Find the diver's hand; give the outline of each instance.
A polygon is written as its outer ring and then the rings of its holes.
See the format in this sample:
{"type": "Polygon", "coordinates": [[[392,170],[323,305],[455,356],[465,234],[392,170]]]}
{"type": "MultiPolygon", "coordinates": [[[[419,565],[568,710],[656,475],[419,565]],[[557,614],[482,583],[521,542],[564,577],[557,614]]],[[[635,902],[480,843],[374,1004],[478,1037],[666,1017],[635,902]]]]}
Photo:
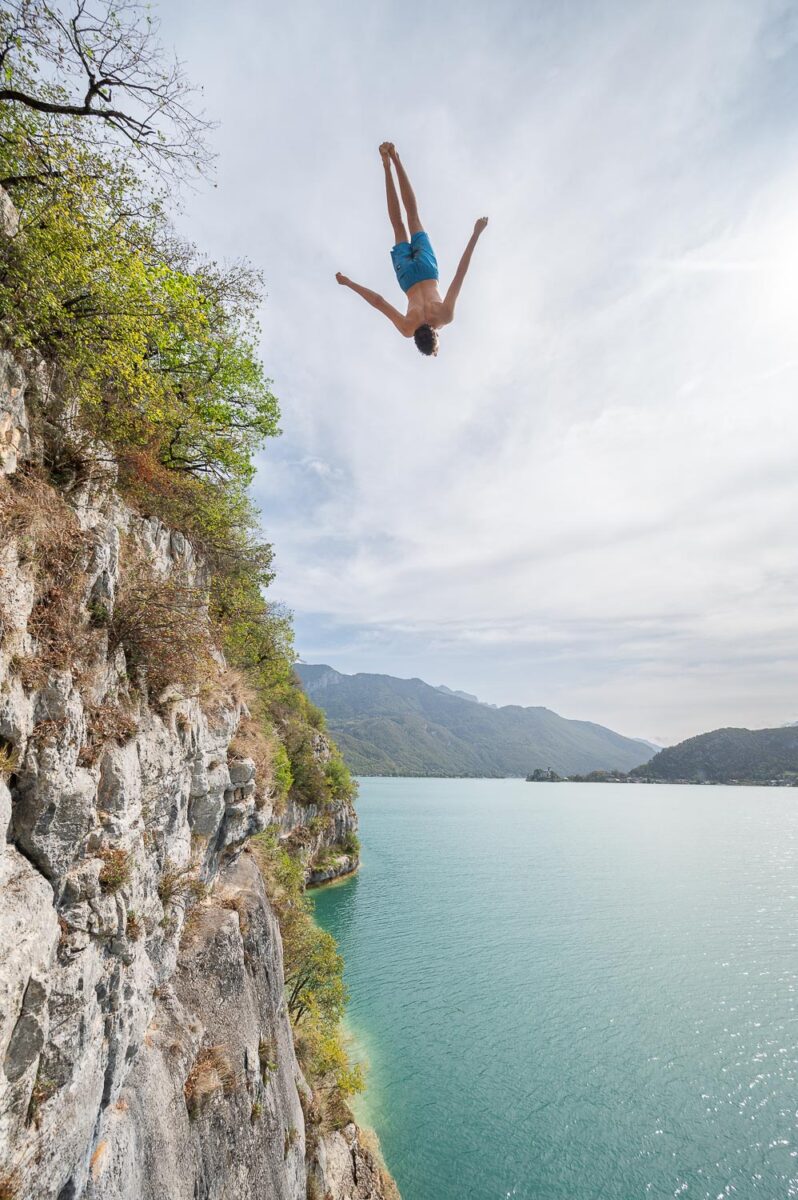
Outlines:
{"type": "Polygon", "coordinates": [[[488,222],[488,217],[481,217],[475,222],[474,229],[474,234],[480,235],[484,231],[487,226],[488,222]]]}
{"type": "Polygon", "coordinates": [[[338,283],[345,286],[350,284],[351,282],[347,277],[340,272],[337,272],[335,277],[338,283]]]}

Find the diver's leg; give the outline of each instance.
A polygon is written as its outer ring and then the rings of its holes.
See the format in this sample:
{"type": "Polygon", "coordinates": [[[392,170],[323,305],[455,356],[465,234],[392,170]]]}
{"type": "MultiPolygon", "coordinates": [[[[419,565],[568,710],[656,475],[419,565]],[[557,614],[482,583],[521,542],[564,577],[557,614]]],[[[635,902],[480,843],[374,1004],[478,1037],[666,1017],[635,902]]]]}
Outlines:
{"type": "Polygon", "coordinates": [[[409,241],[408,234],[402,218],[401,209],[393,178],[391,167],[391,157],[392,143],[384,143],[379,147],[385,173],[385,180],[387,203],[389,219],[393,228],[395,244],[409,241]]]}
{"type": "Polygon", "coordinates": [[[411,236],[423,230],[414,191],[397,152],[393,146],[391,155],[396,169],[402,199],[407,214],[408,224],[411,236]]]}

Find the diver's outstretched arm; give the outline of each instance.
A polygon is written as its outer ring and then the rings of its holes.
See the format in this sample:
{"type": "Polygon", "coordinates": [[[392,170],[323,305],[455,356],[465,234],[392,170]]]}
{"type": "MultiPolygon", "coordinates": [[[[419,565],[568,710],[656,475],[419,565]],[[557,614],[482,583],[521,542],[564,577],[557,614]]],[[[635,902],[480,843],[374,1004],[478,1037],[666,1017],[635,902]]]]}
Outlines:
{"type": "Polygon", "coordinates": [[[481,217],[475,224],[473,231],[443,302],[445,317],[447,323],[453,319],[456,302],[472,258],[473,252],[480,237],[487,225],[488,217],[481,217]]]}
{"type": "Polygon", "coordinates": [[[373,307],[386,316],[403,335],[407,337],[411,336],[413,330],[408,329],[407,318],[396,309],[379,294],[352,281],[338,271],[336,278],[339,284],[348,287],[362,297],[373,307]]]}

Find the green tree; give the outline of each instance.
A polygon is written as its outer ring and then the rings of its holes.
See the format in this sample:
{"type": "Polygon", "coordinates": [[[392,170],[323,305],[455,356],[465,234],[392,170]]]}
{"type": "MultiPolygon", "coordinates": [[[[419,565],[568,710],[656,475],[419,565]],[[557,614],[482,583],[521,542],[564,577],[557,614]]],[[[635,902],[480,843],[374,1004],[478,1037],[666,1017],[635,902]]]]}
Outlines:
{"type": "Polygon", "coordinates": [[[288,1010],[296,1026],[310,1010],[333,1024],[337,1024],[344,1012],[347,996],[342,977],[343,965],[333,936],[319,928],[311,921],[307,921],[286,946],[285,976],[288,1010]]]}
{"type": "MultiPolygon", "coordinates": [[[[0,264],[0,320],[19,348],[31,348],[58,364],[68,390],[80,400],[86,427],[113,444],[148,449],[168,469],[201,479],[247,485],[253,473],[252,456],[265,439],[278,433],[278,407],[256,352],[258,328],[253,316],[259,300],[260,276],[242,264],[223,270],[171,236],[161,201],[141,194],[128,170],[62,138],[49,140],[60,170],[44,189],[27,180],[13,190],[21,216],[21,235],[3,242],[0,264]]],[[[26,154],[30,119],[21,125],[8,110],[0,111],[0,172],[16,174],[26,154]]]]}

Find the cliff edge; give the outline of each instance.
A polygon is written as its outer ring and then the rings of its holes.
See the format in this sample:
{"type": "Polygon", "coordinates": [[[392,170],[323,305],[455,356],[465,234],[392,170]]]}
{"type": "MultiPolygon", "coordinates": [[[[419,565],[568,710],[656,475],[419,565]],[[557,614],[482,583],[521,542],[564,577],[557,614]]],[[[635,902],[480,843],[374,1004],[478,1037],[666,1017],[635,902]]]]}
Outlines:
{"type": "MultiPolygon", "coordinates": [[[[293,717],[288,733],[277,718],[267,737],[254,717],[256,698],[244,673],[231,667],[211,635],[208,597],[211,569],[184,533],[122,498],[114,453],[96,453],[89,470],[74,463],[75,410],[50,364],[8,345],[0,351],[0,926],[0,1193],[4,1200],[307,1200],[373,1200],[398,1194],[353,1122],[338,1084],[335,1105],[321,1103],[324,1063],[315,1079],[299,1063],[284,982],[283,941],[252,840],[289,859],[311,881],[357,867],[356,819],[349,787],[337,780],[339,758],[323,730],[293,717]],[[318,774],[326,790],[304,791],[300,770],[318,774]]],[[[0,195],[4,239],[17,237],[15,209],[0,195]]]]}

